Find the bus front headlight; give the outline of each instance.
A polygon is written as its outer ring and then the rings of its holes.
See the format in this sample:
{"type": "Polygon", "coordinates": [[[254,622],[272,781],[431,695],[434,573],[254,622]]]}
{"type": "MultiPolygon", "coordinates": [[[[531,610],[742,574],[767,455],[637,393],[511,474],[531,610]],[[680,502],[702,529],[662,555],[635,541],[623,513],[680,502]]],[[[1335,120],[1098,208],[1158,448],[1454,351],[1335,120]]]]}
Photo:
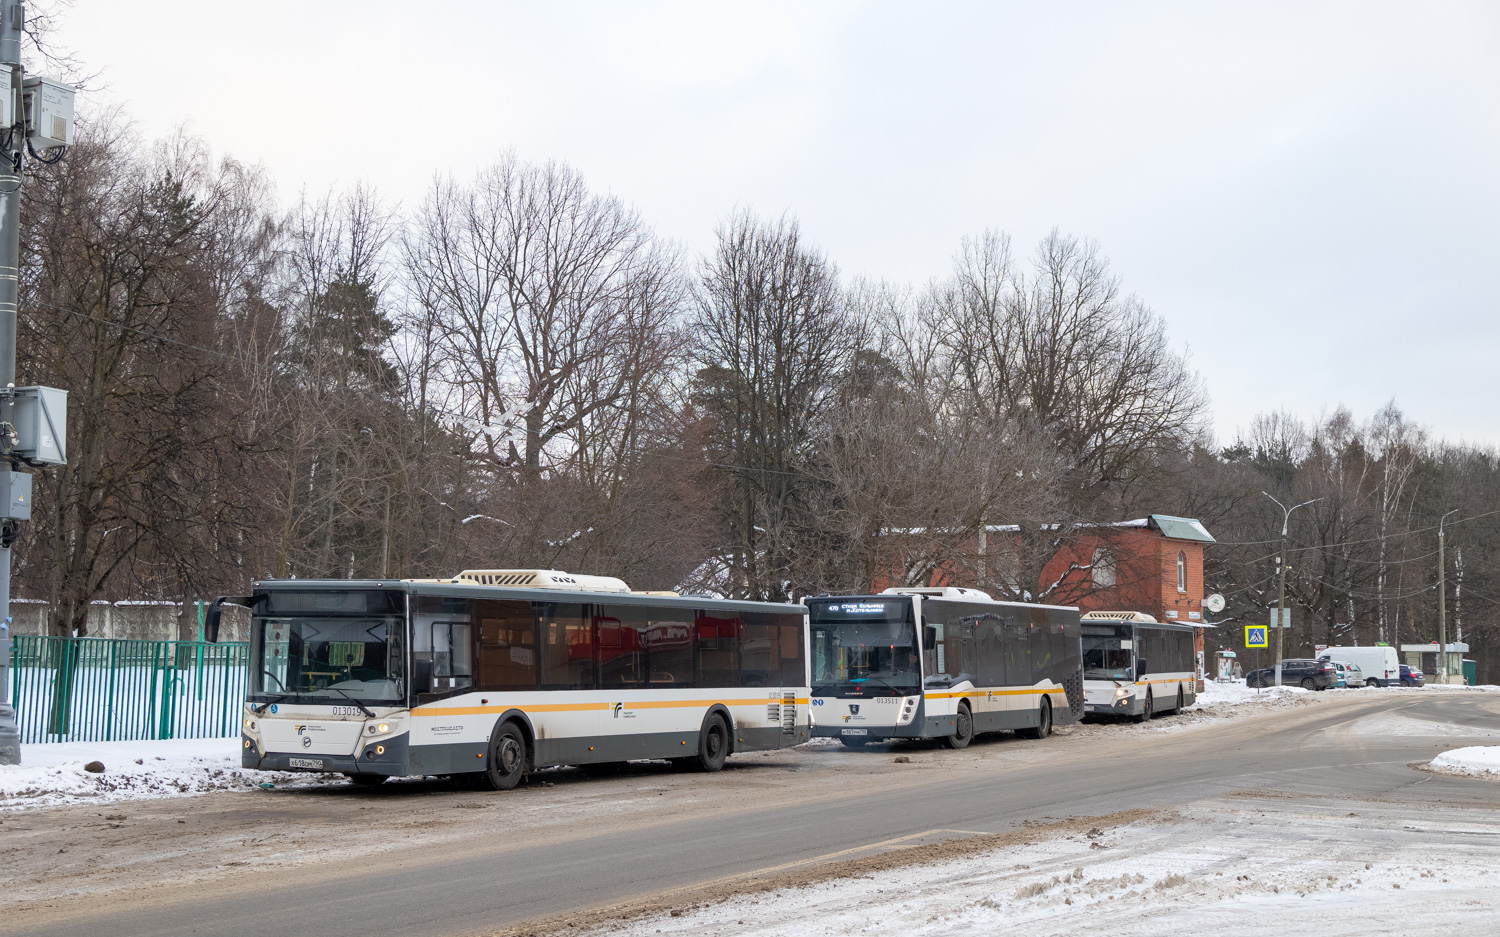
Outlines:
{"type": "Polygon", "coordinates": [[[1116,687],[1115,694],[1116,698],[1122,698],[1129,695],[1129,689],[1124,687],[1116,687]]]}

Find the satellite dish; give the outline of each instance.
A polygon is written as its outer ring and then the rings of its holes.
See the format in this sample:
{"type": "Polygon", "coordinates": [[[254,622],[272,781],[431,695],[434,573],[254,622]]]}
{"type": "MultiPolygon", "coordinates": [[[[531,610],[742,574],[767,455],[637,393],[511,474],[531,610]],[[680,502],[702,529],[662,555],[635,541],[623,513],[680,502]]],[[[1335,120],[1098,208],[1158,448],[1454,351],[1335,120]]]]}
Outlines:
{"type": "Polygon", "coordinates": [[[1208,596],[1203,600],[1203,606],[1209,611],[1216,614],[1222,611],[1226,604],[1224,597],[1220,594],[1215,593],[1208,596]]]}

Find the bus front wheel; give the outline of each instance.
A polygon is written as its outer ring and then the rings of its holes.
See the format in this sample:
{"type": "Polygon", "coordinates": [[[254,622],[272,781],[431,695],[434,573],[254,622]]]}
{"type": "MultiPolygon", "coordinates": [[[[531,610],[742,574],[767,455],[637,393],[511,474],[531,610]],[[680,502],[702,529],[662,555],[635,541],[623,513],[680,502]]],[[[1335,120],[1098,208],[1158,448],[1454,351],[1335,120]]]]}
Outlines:
{"type": "Polygon", "coordinates": [[[973,723],[970,709],[966,703],[960,703],[957,711],[955,723],[955,732],[945,738],[945,742],[948,747],[955,750],[967,747],[973,739],[973,723]]]}
{"type": "Polygon", "coordinates": [[[491,742],[486,768],[482,776],[486,785],[495,791],[506,791],[515,788],[525,776],[527,768],[527,747],[524,735],[514,722],[506,722],[496,730],[491,742]]]}
{"type": "Polygon", "coordinates": [[[1133,717],[1135,722],[1142,723],[1151,720],[1154,714],[1154,703],[1152,695],[1149,689],[1148,690],[1142,704],[1142,712],[1133,717]]]}
{"type": "Polygon", "coordinates": [[[1052,717],[1051,704],[1049,698],[1043,697],[1040,706],[1038,714],[1038,724],[1034,727],[1030,727],[1019,730],[1018,734],[1030,739],[1045,739],[1050,735],[1052,728],[1052,717]]]}

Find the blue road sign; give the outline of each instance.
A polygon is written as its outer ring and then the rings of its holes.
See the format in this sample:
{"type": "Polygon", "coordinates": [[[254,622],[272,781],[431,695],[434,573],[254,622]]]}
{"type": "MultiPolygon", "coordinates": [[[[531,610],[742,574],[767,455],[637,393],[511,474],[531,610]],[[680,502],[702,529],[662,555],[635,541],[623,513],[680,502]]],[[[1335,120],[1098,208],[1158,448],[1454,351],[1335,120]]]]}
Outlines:
{"type": "Polygon", "coordinates": [[[1245,627],[1245,647],[1253,647],[1264,648],[1268,646],[1268,628],[1264,626],[1251,625],[1245,627]]]}

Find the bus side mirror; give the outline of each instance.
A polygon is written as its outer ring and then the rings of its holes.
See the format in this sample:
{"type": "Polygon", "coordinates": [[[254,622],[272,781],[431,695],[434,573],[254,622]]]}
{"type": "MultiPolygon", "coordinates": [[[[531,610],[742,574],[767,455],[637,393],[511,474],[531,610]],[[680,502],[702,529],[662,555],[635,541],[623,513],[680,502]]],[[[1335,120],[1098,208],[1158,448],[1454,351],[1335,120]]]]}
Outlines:
{"type": "Polygon", "coordinates": [[[219,596],[212,601],[205,613],[204,629],[205,639],[208,643],[218,643],[222,614],[222,605],[229,604],[249,608],[253,607],[254,597],[244,596],[219,596]]]}
{"type": "Polygon", "coordinates": [[[1146,658],[1142,657],[1138,657],[1136,661],[1136,678],[1138,679],[1147,672],[1147,668],[1148,662],[1146,658]]]}
{"type": "Polygon", "coordinates": [[[929,625],[923,625],[923,633],[922,646],[923,650],[935,650],[937,643],[937,629],[929,625]]]}

